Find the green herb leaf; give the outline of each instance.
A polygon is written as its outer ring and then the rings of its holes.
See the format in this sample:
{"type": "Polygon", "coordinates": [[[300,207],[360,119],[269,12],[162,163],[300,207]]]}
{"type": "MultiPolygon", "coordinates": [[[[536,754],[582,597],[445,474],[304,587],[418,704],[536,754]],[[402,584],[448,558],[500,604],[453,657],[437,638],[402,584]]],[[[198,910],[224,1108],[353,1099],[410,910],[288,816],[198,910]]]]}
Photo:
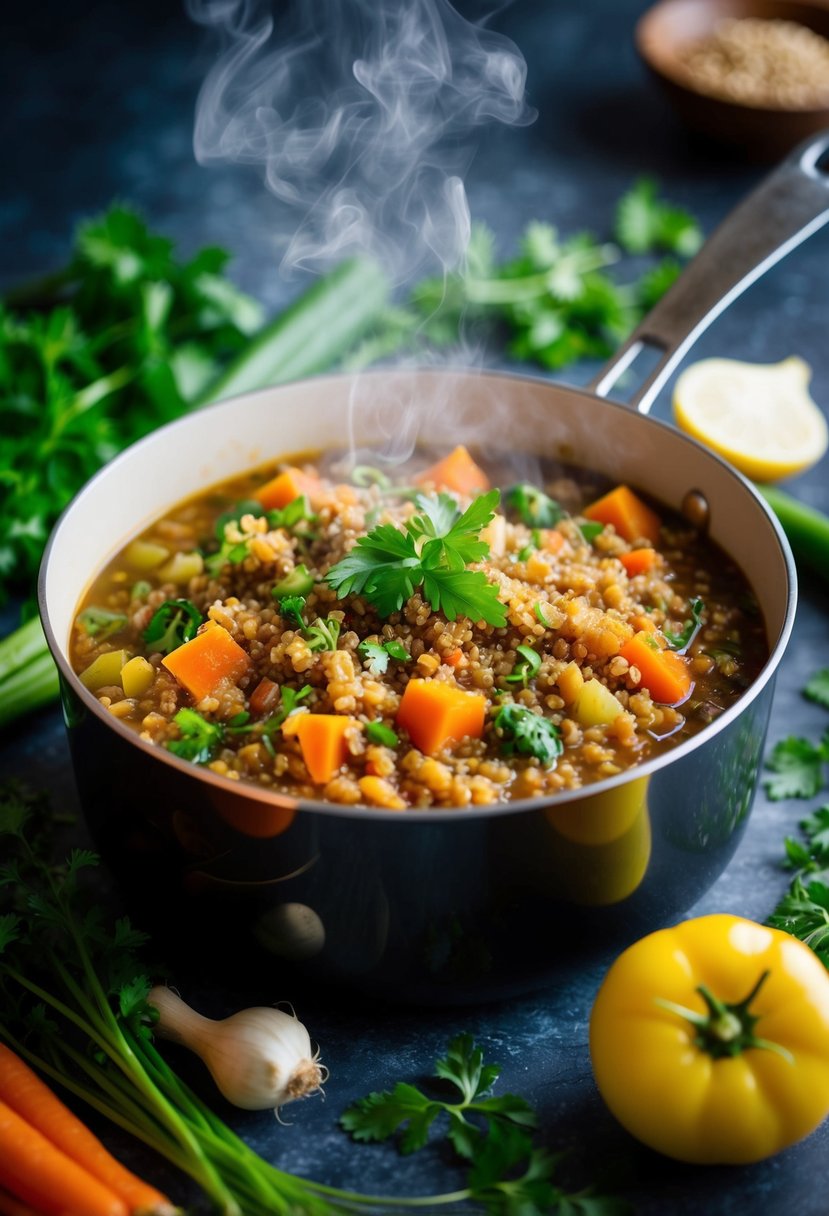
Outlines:
{"type": "Polygon", "coordinates": [[[400,641],[396,639],[380,643],[376,643],[366,640],[359,644],[357,649],[362,658],[367,662],[367,668],[370,674],[377,676],[385,673],[388,668],[389,658],[393,658],[399,661],[407,661],[409,657],[408,653],[400,641]]]}
{"type": "Polygon", "coordinates": [[[805,739],[798,737],[790,737],[777,743],[766,763],[766,767],[775,775],[765,778],[763,783],[770,799],[775,801],[787,798],[811,798],[819,792],[823,784],[823,766],[826,760],[828,743],[826,737],[821,745],[817,746],[805,739]]]}
{"type": "Polygon", "coordinates": [[[180,739],[167,741],[165,745],[174,755],[196,764],[208,764],[224,741],[225,730],[221,723],[208,721],[194,710],[190,708],[183,708],[177,712],[173,719],[180,732],[180,739]]]}
{"type": "Polygon", "coordinates": [[[616,236],[619,242],[630,254],[644,254],[660,248],[688,258],[697,252],[702,242],[702,235],[698,226],[689,213],[658,198],[656,182],[650,178],[640,178],[618,203],[616,219],[616,236]]]}
{"type": "Polygon", "coordinates": [[[167,600],[156,610],[143,634],[143,639],[150,650],[167,654],[195,637],[202,620],[202,615],[193,603],[187,599],[167,600]]]}
{"type": "Polygon", "coordinates": [[[304,612],[307,600],[301,595],[287,595],[281,598],[279,605],[280,614],[285,620],[292,621],[300,632],[305,630],[304,612]]]}
{"type": "Polygon", "coordinates": [[[97,637],[103,640],[119,632],[126,625],[128,617],[124,614],[114,612],[104,609],[91,606],[79,614],[78,619],[90,636],[97,637]]]}
{"type": "Polygon", "coordinates": [[[419,585],[434,611],[441,610],[450,621],[461,615],[501,626],[506,622],[506,608],[498,599],[497,589],[482,572],[466,571],[467,563],[482,560],[488,553],[488,546],[478,539],[479,533],[491,520],[498,501],[498,491],[492,491],[474,500],[462,515],[449,495],[417,496],[420,513],[409,520],[402,532],[390,524],[379,525],[359,539],[349,554],[328,571],[326,580],[341,597],[354,593],[361,594],[373,604],[383,617],[398,611],[419,585]]]}
{"type": "Polygon", "coordinates": [[[807,683],[803,693],[806,698],[819,704],[825,708],[829,709],[829,668],[823,668],[814,674],[807,683]]]}
{"type": "Polygon", "coordinates": [[[593,541],[604,531],[604,524],[597,521],[580,520],[576,525],[576,527],[586,545],[592,545],[593,541]]]}
{"type": "Polygon", "coordinates": [[[331,617],[319,618],[304,630],[304,636],[312,652],[336,650],[341,627],[341,623],[338,619],[331,617]]]}
{"type": "Polygon", "coordinates": [[[527,708],[513,703],[506,703],[501,706],[493,720],[495,728],[504,738],[503,751],[507,754],[532,755],[546,767],[552,767],[563,751],[563,745],[557,728],[552,722],[527,708]]]}
{"type": "Polygon", "coordinates": [[[705,606],[701,598],[695,598],[690,601],[689,606],[691,617],[685,621],[682,629],[678,634],[664,629],[662,632],[670,647],[680,653],[684,652],[691,643],[702,626],[705,606]]]}
{"type": "Polygon", "coordinates": [[[521,683],[526,688],[529,680],[536,677],[541,667],[541,657],[532,647],[525,645],[518,645],[515,652],[521,657],[511,673],[505,677],[507,682],[521,683]]]}
{"type": "Polygon", "coordinates": [[[370,742],[391,748],[396,748],[399,743],[399,739],[396,733],[392,729],[381,722],[377,721],[372,721],[365,724],[365,733],[366,737],[370,742]]]}
{"type": "Polygon", "coordinates": [[[508,489],[505,499],[506,505],[515,512],[526,526],[533,528],[553,528],[566,514],[565,510],[555,501],[538,488],[529,483],[520,483],[508,489]]]}

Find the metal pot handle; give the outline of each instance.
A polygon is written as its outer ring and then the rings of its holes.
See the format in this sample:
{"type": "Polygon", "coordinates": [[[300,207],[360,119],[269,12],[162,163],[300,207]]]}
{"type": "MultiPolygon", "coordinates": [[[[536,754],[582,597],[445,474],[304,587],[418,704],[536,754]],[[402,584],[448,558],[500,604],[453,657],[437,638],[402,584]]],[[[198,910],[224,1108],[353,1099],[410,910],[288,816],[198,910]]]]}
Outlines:
{"type": "Polygon", "coordinates": [[[829,150],[829,130],[801,144],[718,227],[679,278],[589,386],[598,396],[608,396],[620,377],[646,348],[656,349],[658,360],[644,379],[624,400],[641,413],[648,413],[664,383],[692,343],[731,302],[780,259],[829,221],[829,167],[819,163],[829,150]]]}

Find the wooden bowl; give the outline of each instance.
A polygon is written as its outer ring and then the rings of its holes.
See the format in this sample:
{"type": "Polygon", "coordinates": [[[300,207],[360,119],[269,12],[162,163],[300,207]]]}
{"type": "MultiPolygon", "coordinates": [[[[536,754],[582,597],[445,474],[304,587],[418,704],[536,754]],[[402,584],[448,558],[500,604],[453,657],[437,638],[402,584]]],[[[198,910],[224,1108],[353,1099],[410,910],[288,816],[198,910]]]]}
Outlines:
{"type": "Polygon", "coordinates": [[[683,58],[689,47],[712,34],[721,21],[731,18],[785,19],[796,22],[829,39],[829,0],[662,0],[643,15],[636,27],[635,40],[638,53],[668,96],[679,116],[692,131],[738,149],[748,156],[760,159],[775,159],[812,134],[829,126],[829,103],[817,108],[762,107],[714,97],[699,91],[683,58]]]}

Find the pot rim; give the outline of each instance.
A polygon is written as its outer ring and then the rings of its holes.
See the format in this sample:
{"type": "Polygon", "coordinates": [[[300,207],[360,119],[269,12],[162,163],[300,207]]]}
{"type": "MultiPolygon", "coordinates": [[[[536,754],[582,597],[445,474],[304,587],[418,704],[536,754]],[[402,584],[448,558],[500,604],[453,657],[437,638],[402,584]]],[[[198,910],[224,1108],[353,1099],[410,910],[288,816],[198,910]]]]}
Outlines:
{"type": "Polygon", "coordinates": [[[354,373],[334,372],[287,382],[220,400],[163,425],[129,446],[94,474],[63,509],[50,535],[40,564],[37,594],[39,612],[46,640],[61,676],[77,699],[112,731],[152,759],[224,793],[274,806],[351,819],[391,822],[454,822],[461,819],[498,817],[562,805],[614,789],[640,777],[647,777],[703,746],[741,715],[774,677],[791,636],[797,604],[797,577],[793,553],[779,521],[752,483],[721,457],[665,420],[635,411],[629,405],[547,377],[509,370],[473,368],[453,365],[437,368],[380,368],[354,373]],[[553,794],[471,807],[409,808],[403,812],[371,807],[336,804],[320,799],[303,799],[230,778],[195,765],[146,740],[107,711],[74,672],[52,626],[45,587],[51,554],[61,540],[60,533],[79,502],[96,493],[98,482],[114,468],[128,464],[136,452],[179,429],[186,429],[204,412],[229,408],[234,402],[267,395],[296,384],[327,383],[402,375],[431,378],[449,375],[508,380],[577,394],[589,401],[637,416],[640,426],[669,431],[720,467],[753,501],[771,525],[784,560],[788,579],[785,614],[779,635],[760,674],[731,707],[695,735],[670,751],[589,785],[553,794]]]}

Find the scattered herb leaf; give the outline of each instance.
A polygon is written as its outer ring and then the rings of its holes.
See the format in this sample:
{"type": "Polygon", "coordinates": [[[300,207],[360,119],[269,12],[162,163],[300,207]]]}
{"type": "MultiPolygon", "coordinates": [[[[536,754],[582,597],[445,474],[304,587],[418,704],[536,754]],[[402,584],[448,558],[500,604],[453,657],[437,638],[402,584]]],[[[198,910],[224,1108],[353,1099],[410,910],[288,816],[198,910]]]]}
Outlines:
{"type": "Polygon", "coordinates": [[[391,748],[398,747],[399,739],[395,731],[383,723],[378,721],[371,721],[366,724],[365,729],[365,734],[368,740],[373,743],[382,745],[391,748]]]}
{"type": "Polygon", "coordinates": [[[553,499],[537,487],[529,483],[519,483],[510,488],[505,495],[505,504],[515,512],[523,523],[530,528],[553,528],[566,514],[565,510],[553,499]]]}
{"type": "Polygon", "coordinates": [[[89,635],[103,640],[120,631],[127,622],[127,615],[91,606],[79,614],[78,621],[82,624],[89,635]]]}
{"type": "Polygon", "coordinates": [[[681,653],[687,649],[702,626],[705,607],[702,598],[695,598],[690,601],[689,606],[691,617],[685,620],[682,630],[677,634],[667,630],[662,631],[663,635],[671,648],[681,653]]]}
{"type": "Polygon", "coordinates": [[[513,703],[506,703],[499,708],[493,720],[495,728],[504,738],[502,749],[505,754],[515,754],[532,755],[546,767],[551,767],[563,751],[563,745],[557,728],[551,721],[527,708],[513,703]]]}
{"type": "Polygon", "coordinates": [[[202,615],[193,603],[187,599],[181,598],[166,601],[156,610],[143,634],[144,641],[150,650],[167,654],[195,637],[202,620],[202,615]]]}
{"type": "Polygon", "coordinates": [[[818,746],[803,738],[792,736],[776,744],[765,766],[775,775],[763,779],[769,799],[776,801],[786,798],[811,798],[819,792],[823,784],[823,766],[829,756],[829,731],[818,746]]]}
{"type": "Polygon", "coordinates": [[[645,177],[638,180],[618,203],[616,219],[616,238],[628,253],[639,255],[661,250],[687,257],[693,256],[702,245],[702,234],[695,220],[687,211],[667,203],[658,197],[658,185],[654,179],[645,177]]]}
{"type": "Polygon", "coordinates": [[[819,704],[829,710],[829,668],[823,668],[814,674],[805,686],[804,694],[806,698],[819,704]]]}
{"type": "Polygon", "coordinates": [[[177,712],[173,719],[180,732],[180,739],[167,741],[165,747],[175,755],[196,764],[208,764],[214,757],[216,752],[224,741],[225,729],[221,723],[208,721],[194,710],[190,708],[183,708],[177,712]]]}
{"type": "Polygon", "coordinates": [[[504,678],[507,682],[520,683],[527,688],[528,681],[536,677],[541,667],[541,657],[532,647],[522,644],[516,646],[516,652],[520,657],[512,672],[504,678]]]}

